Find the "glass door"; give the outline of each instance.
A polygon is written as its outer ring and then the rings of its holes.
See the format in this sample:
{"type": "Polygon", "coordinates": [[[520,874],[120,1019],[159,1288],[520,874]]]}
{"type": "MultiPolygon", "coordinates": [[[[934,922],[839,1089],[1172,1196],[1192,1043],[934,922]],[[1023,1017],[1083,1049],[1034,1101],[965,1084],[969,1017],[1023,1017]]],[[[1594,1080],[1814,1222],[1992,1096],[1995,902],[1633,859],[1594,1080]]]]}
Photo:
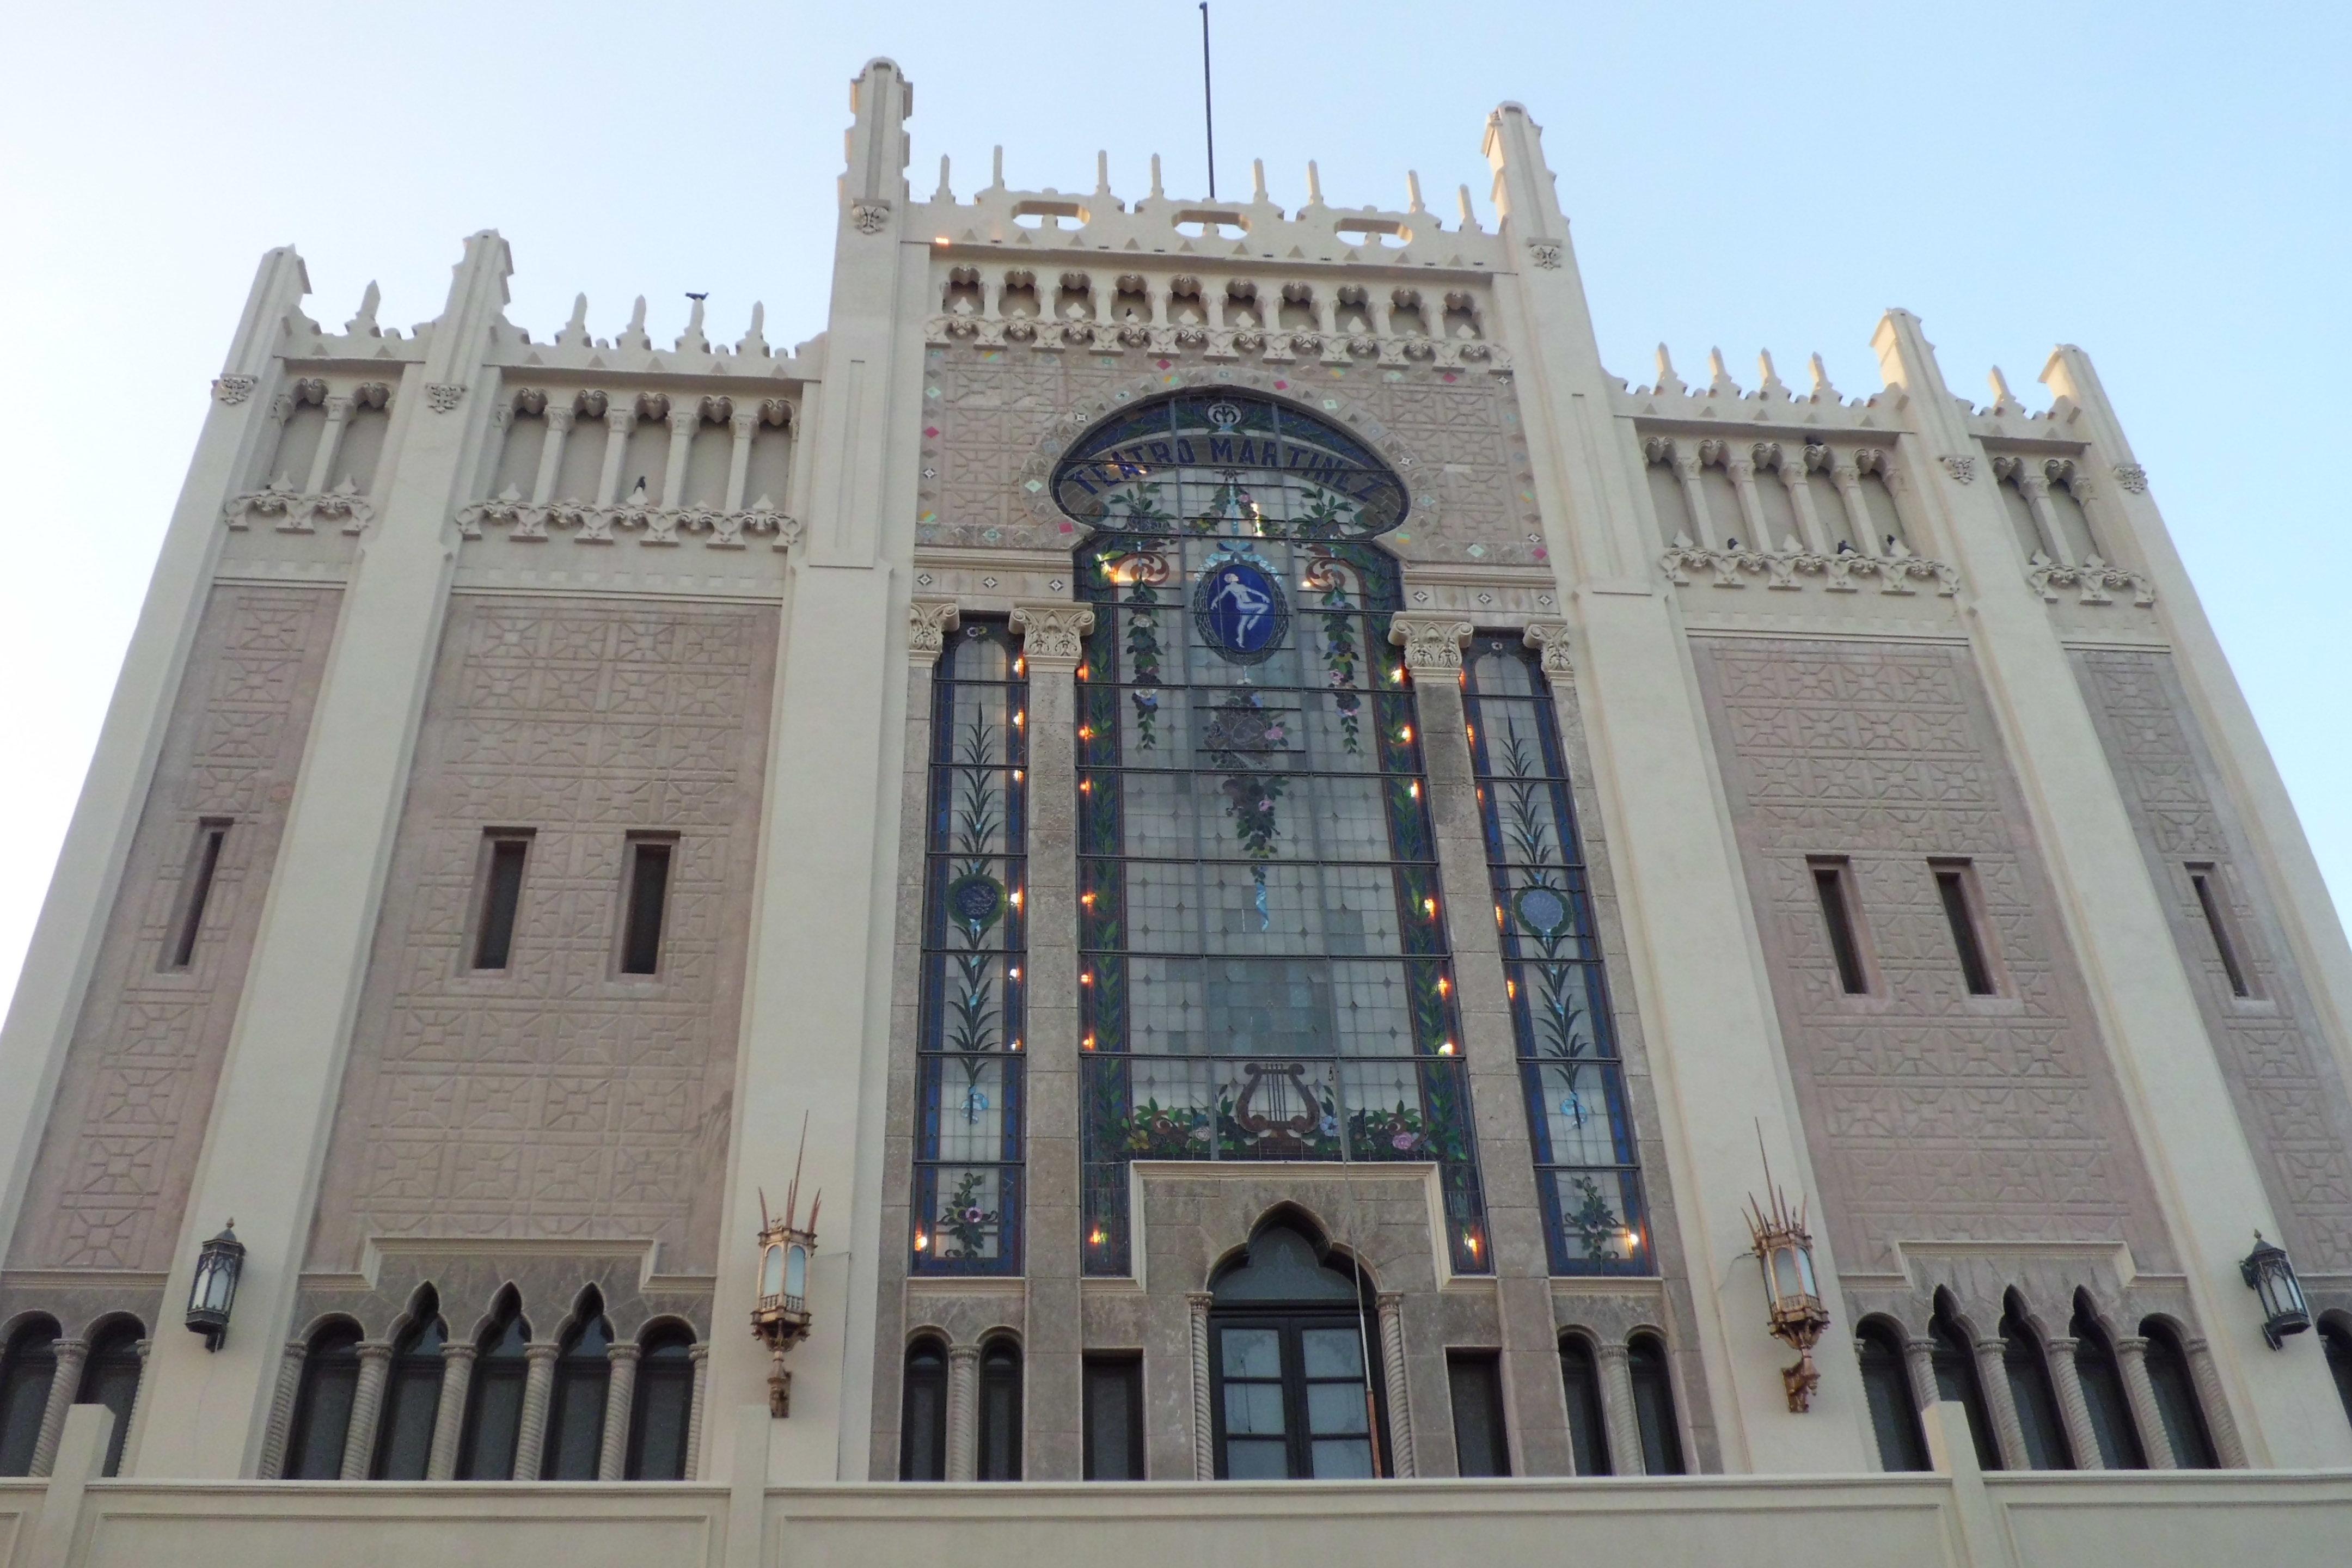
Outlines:
{"type": "Polygon", "coordinates": [[[1367,1479],[1374,1476],[1375,1411],[1367,1395],[1365,1327],[1355,1316],[1321,1311],[1220,1314],[1213,1320],[1213,1360],[1218,1384],[1214,1405],[1219,1478],[1234,1479],[1367,1479]]]}

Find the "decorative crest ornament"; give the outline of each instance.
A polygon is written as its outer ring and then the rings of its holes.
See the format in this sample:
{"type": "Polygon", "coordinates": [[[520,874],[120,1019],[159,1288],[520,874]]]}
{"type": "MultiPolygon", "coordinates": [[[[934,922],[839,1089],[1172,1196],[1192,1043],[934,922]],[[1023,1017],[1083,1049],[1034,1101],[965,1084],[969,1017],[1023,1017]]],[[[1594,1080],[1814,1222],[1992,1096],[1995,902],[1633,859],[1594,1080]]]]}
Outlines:
{"type": "Polygon", "coordinates": [[[1975,475],[1975,458],[1973,455],[1945,455],[1939,460],[1957,482],[1964,485],[1971,483],[1975,475]]]}
{"type": "Polygon", "coordinates": [[[761,1254],[757,1294],[751,1320],[754,1333],[771,1350],[770,1405],[772,1418],[789,1416],[791,1374],[782,1363],[786,1352],[808,1336],[814,1320],[806,1301],[808,1268],[814,1252],[821,1191],[813,1200],[805,1227],[797,1224],[797,1201],[808,1116],[804,1111],[800,1151],[787,1197],[786,1215],[779,1221],[771,1216],[761,1190],[762,1226],[758,1237],[761,1254]]]}
{"type": "Polygon", "coordinates": [[[1212,558],[1205,567],[1192,595],[1193,618],[1202,638],[1229,662],[1245,665],[1262,663],[1283,646],[1292,616],[1287,597],[1276,572],[1244,547],[1212,558]]]}
{"type": "Polygon", "coordinates": [[[2147,473],[2144,467],[2136,463],[2117,465],[2114,470],[2116,480],[2120,487],[2128,493],[2138,494],[2144,493],[2147,487],[2147,473]]]}
{"type": "Polygon", "coordinates": [[[890,205],[886,200],[861,200],[852,205],[848,214],[852,224],[861,234],[873,235],[878,233],[887,224],[890,215],[890,205]]]}
{"type": "Polygon", "coordinates": [[[428,405],[436,413],[446,413],[456,408],[465,394],[466,388],[463,384],[426,384],[425,394],[428,405]]]}
{"type": "Polygon", "coordinates": [[[1546,270],[1559,269],[1563,264],[1563,248],[1559,243],[1552,241],[1532,241],[1529,245],[1530,259],[1534,266],[1546,270]]]}
{"type": "Polygon", "coordinates": [[[257,384],[257,378],[249,375],[226,374],[215,379],[212,387],[217,399],[225,405],[235,405],[247,401],[257,384]]]}

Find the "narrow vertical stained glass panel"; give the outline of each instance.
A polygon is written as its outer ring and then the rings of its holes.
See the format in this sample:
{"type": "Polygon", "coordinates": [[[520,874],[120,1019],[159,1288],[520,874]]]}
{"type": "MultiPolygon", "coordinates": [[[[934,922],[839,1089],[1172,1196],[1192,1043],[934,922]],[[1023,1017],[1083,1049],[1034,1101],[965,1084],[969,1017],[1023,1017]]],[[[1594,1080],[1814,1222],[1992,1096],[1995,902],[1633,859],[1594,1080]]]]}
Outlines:
{"type": "Polygon", "coordinates": [[[1064,465],[1065,503],[1099,531],[1076,553],[1076,592],[1097,613],[1076,685],[1084,1268],[1095,1276],[1129,1273],[1127,1168],[1136,1160],[1435,1162],[1454,1269],[1485,1272],[1483,1212],[1414,699],[1386,630],[1402,599],[1395,561],[1367,539],[1402,517],[1402,488],[1353,439],[1288,406],[1217,388],[1126,410],[1064,465]]]}
{"type": "Polygon", "coordinates": [[[1551,1269],[1557,1275],[1655,1273],[1622,1067],[1613,1037],[1601,952],[1552,700],[1535,654],[1515,637],[1480,637],[1465,659],[1464,694],[1489,865],[1494,912],[1522,1073],[1551,1269]]]}
{"type": "Polygon", "coordinates": [[[1019,652],[1003,621],[973,620],[949,637],[934,676],[927,859],[922,915],[923,978],[912,1253],[915,1272],[938,1274],[1014,1273],[1020,1270],[1024,960],[1025,955],[1026,685],[1019,652]]]}

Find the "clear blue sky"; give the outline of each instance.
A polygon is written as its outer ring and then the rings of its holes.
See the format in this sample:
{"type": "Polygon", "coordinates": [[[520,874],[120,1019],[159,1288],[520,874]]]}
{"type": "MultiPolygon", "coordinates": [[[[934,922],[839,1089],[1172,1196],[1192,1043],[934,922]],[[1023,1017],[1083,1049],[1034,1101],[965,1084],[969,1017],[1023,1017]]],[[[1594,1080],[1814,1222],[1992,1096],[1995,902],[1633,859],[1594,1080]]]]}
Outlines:
{"type": "MultiPolygon", "coordinates": [[[[1333,205],[1398,204],[1411,167],[1437,208],[1465,181],[1491,223],[1480,130],[1496,101],[1521,100],[1544,127],[1611,367],[1643,381],[1662,338],[1692,379],[1718,343],[1744,381],[1766,347],[1792,381],[1815,350],[1848,393],[1877,385],[1868,335],[1889,304],[1920,312],[1955,388],[1977,394],[1994,363],[2030,404],[2049,347],[2071,340],[2093,354],[2294,796],[2340,906],[2352,905],[2351,753],[2340,652],[2346,489],[2339,411],[2352,341],[2345,289],[2352,234],[2352,8],[2342,5],[1883,5],[1223,4],[1215,5],[1220,189],[1245,192],[1250,158],[1264,157],[1276,201],[1299,205],[1311,157],[1333,205]]],[[[668,6],[572,1],[535,5],[28,6],[9,24],[10,88],[0,102],[0,451],[12,568],[0,577],[8,766],[0,776],[0,986],[12,985],[216,370],[260,251],[292,242],[309,262],[314,317],[336,326],[380,279],[383,321],[405,326],[436,313],[463,235],[495,226],[514,247],[513,321],[551,336],[584,289],[596,332],[616,331],[640,292],[657,342],[680,331],[687,290],[709,291],[711,337],[737,337],[756,298],[780,346],[822,328],[848,79],[875,53],[898,58],[916,84],[912,182],[928,194],[944,151],[968,195],[1002,142],[1011,184],[1091,190],[1098,147],[1121,194],[1141,194],[1154,151],[1174,194],[1202,189],[1196,8],[1188,1],[668,6]]]]}

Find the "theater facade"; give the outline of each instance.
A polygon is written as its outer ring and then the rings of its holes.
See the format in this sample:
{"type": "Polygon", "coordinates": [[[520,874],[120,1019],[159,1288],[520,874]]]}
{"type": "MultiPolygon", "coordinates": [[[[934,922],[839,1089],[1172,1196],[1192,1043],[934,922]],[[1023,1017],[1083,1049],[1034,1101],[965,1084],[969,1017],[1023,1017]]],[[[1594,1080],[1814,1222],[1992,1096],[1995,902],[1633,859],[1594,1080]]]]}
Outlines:
{"type": "Polygon", "coordinates": [[[265,256],[226,359],[0,1047],[0,1563],[790,1563],[1609,1554],[1726,1563],[2332,1562],[2352,1531],[2352,959],[2305,839],[2158,510],[2158,492],[2082,349],[2049,354],[2047,411],[1956,394],[1911,313],[1875,322],[1879,385],[1843,392],[1823,373],[1604,369],[1538,126],[1517,103],[1488,117],[1491,209],[1306,205],[1126,194],[909,183],[912,87],[883,58],[856,79],[825,331],[790,350],[691,317],[673,342],[584,299],[560,328],[508,320],[506,242],[472,235],[433,321],[314,321],[299,255],[265,256]]]}

